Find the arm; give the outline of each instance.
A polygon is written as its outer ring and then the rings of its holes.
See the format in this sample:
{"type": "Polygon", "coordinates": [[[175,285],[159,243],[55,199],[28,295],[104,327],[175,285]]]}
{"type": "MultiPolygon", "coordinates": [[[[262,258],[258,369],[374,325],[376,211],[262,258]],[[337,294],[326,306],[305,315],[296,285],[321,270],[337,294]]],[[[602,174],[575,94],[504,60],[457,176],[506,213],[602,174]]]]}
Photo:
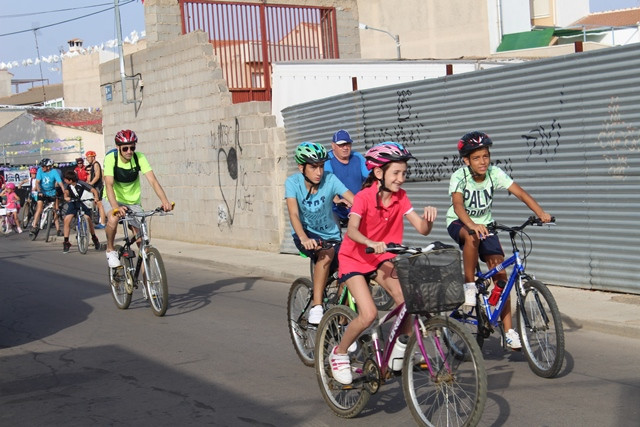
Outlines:
{"type": "Polygon", "coordinates": [[[161,201],[163,210],[167,212],[172,210],[173,208],[172,204],[169,202],[163,189],[152,170],[151,170],[147,172],[146,171],[145,176],[150,184],[153,188],[156,194],[161,201]]]}
{"type": "Polygon", "coordinates": [[[42,192],[41,191],[40,186],[40,180],[38,179],[36,179],[35,184],[35,188],[32,190],[38,193],[42,192]]]}
{"type": "Polygon", "coordinates": [[[353,213],[349,215],[349,220],[347,230],[347,234],[351,240],[355,242],[374,249],[374,253],[379,254],[384,253],[386,248],[385,242],[379,242],[373,241],[368,238],[360,232],[359,228],[361,220],[360,216],[353,213]]]}
{"type": "Polygon", "coordinates": [[[407,214],[407,218],[409,221],[420,234],[424,235],[428,235],[431,231],[435,220],[437,216],[437,208],[429,206],[424,208],[424,212],[422,216],[418,215],[416,211],[413,210],[407,214]]]}
{"type": "Polygon", "coordinates": [[[509,186],[508,191],[514,195],[533,211],[534,214],[538,217],[545,223],[550,222],[551,220],[551,216],[545,212],[532,196],[527,193],[524,189],[517,184],[518,183],[513,182],[511,186],[509,186]]]}
{"type": "Polygon", "coordinates": [[[342,203],[344,203],[348,208],[352,207],[354,194],[349,190],[348,190],[340,196],[335,196],[333,200],[335,204],[342,203]]]}
{"type": "Polygon", "coordinates": [[[96,167],[100,167],[99,166],[97,162],[95,162],[92,164],[92,168],[94,172],[94,179],[89,181],[88,183],[92,186],[95,186],[98,181],[101,177],[101,173],[100,175],[96,170],[96,167]]]}
{"type": "Polygon", "coordinates": [[[317,247],[317,243],[314,239],[310,239],[306,234],[302,225],[299,214],[298,204],[296,198],[290,197],[286,199],[286,203],[288,211],[291,224],[294,231],[297,235],[300,240],[302,245],[308,250],[313,250],[317,247]]]}
{"type": "Polygon", "coordinates": [[[106,195],[109,203],[113,209],[119,208],[119,205],[116,198],[115,193],[113,186],[114,182],[114,177],[112,176],[105,176],[104,179],[106,191],[106,195]]]}

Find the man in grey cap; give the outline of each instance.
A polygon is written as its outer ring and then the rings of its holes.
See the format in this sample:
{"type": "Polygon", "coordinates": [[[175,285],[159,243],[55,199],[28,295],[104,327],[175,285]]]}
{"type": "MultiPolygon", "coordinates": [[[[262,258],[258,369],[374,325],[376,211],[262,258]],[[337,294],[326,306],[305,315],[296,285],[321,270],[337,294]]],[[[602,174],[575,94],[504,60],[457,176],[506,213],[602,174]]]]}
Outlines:
{"type": "MultiPolygon", "coordinates": [[[[352,139],[347,131],[341,129],[334,133],[332,140],[332,150],[328,153],[329,159],[325,164],[325,172],[329,172],[334,173],[347,188],[354,194],[360,191],[362,184],[366,179],[369,173],[365,165],[365,158],[359,153],[352,151],[352,139]]],[[[336,194],[333,210],[342,224],[347,222],[350,204],[336,194]]]]}

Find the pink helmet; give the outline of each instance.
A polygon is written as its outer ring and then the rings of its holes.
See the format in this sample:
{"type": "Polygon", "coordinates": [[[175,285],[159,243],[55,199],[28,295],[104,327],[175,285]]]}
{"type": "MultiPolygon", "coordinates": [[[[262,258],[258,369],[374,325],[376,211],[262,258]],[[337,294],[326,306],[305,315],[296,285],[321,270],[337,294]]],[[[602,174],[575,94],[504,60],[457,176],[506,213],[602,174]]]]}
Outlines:
{"type": "Polygon", "coordinates": [[[376,167],[381,167],[390,162],[405,161],[416,158],[401,144],[387,141],[376,145],[370,149],[365,154],[366,161],[365,165],[369,171],[376,167]]]}
{"type": "Polygon", "coordinates": [[[6,188],[13,190],[15,190],[16,187],[14,183],[12,182],[6,184],[6,188]]]}
{"type": "Polygon", "coordinates": [[[29,170],[30,173],[37,173],[37,168],[35,167],[31,167],[29,170]]]}

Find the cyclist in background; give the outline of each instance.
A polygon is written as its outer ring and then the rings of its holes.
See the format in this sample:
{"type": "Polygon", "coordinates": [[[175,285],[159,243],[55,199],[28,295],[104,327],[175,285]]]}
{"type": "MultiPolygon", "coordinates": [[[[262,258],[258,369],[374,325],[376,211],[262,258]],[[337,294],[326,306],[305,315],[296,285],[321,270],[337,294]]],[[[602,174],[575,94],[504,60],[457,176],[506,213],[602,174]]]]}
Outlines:
{"type": "MultiPolygon", "coordinates": [[[[483,132],[474,131],[466,134],[458,141],[457,149],[465,165],[453,173],[450,180],[449,192],[453,201],[446,215],[447,228],[450,236],[458,243],[463,253],[465,288],[465,306],[472,306],[476,305],[476,295],[475,276],[478,256],[490,269],[504,261],[504,253],[497,235],[489,235],[486,225],[493,222],[491,210],[495,189],[505,189],[522,201],[545,223],[551,221],[551,216],[543,210],[536,201],[500,168],[491,165],[490,148],[493,144],[491,138],[483,132]]],[[[520,336],[512,327],[510,298],[508,299],[500,316],[504,327],[507,346],[512,349],[521,349],[520,336]]],[[[494,285],[489,300],[490,305],[496,305],[507,279],[506,272],[501,270],[494,278],[494,285]]]]}
{"type": "Polygon", "coordinates": [[[103,177],[103,172],[100,163],[96,161],[96,155],[95,151],[87,151],[85,155],[87,159],[87,164],[85,168],[88,174],[87,183],[93,187],[98,191],[99,197],[95,202],[97,207],[100,219],[99,218],[99,224],[95,225],[97,229],[103,229],[105,221],[105,214],[102,202],[102,195],[104,186],[103,177]]]}
{"type": "MultiPolygon", "coordinates": [[[[352,139],[347,131],[342,129],[333,134],[332,141],[332,149],[328,154],[328,160],[325,164],[325,172],[331,173],[335,174],[342,183],[355,195],[361,190],[362,186],[369,174],[365,164],[365,159],[360,153],[352,151],[352,139]]],[[[341,223],[347,225],[350,203],[336,194],[333,201],[334,202],[333,211],[341,223]]]]}
{"type": "Polygon", "coordinates": [[[95,233],[94,223],[91,219],[91,211],[82,200],[83,194],[88,191],[92,193],[94,201],[98,198],[98,191],[84,181],[79,180],[75,171],[67,170],[64,174],[63,178],[65,185],[64,198],[68,203],[63,222],[64,226],[64,232],[63,253],[68,253],[71,246],[69,241],[70,225],[79,209],[83,211],[86,217],[92,241],[96,250],[100,250],[100,242],[95,233]]]}
{"type": "Polygon", "coordinates": [[[60,233],[58,216],[57,214],[59,202],[56,189],[63,191],[63,184],[60,175],[57,171],[52,169],[54,164],[52,160],[48,158],[44,158],[40,163],[40,169],[38,169],[36,176],[36,191],[38,194],[38,198],[36,210],[30,234],[37,235],[39,231],[38,225],[44,207],[44,203],[55,199],[54,220],[54,225],[59,235],[60,233]]]}
{"type": "Polygon", "coordinates": [[[311,142],[303,142],[296,148],[295,157],[300,173],[293,174],[286,179],[285,186],[285,198],[291,225],[293,230],[292,237],[297,248],[305,255],[312,259],[315,263],[313,278],[313,306],[309,312],[308,322],[312,324],[318,324],[323,316],[322,297],[332,263],[338,250],[338,246],[327,249],[322,249],[321,240],[340,240],[340,230],[334,219],[332,212],[332,200],[334,195],[339,194],[351,204],[353,200],[353,194],[335,175],[325,173],[324,166],[327,159],[327,152],[322,145],[311,142]]]}
{"type": "Polygon", "coordinates": [[[84,161],[85,160],[81,157],[77,158],[76,159],[76,166],[74,169],[77,175],[78,180],[82,181],[87,182],[88,178],[88,174],[85,168],[84,161]]]}
{"type": "MultiPolygon", "coordinates": [[[[11,215],[14,219],[14,224],[16,224],[16,229],[17,233],[22,233],[22,230],[19,224],[18,215],[18,211],[20,206],[19,202],[20,202],[19,196],[15,193],[16,185],[12,182],[6,184],[4,189],[0,193],[0,197],[6,197],[6,203],[5,207],[7,216],[11,215]]],[[[13,230],[7,224],[5,234],[10,234],[13,230]]]]}
{"type": "Polygon", "coordinates": [[[107,216],[106,234],[107,240],[107,250],[106,255],[109,267],[114,268],[121,266],[114,244],[118,221],[129,210],[136,212],[142,212],[141,195],[140,172],[144,175],[160,200],[164,211],[171,211],[173,207],[156,177],[145,155],[135,150],[138,139],[134,131],[128,130],[120,130],[115,137],[116,151],[105,156],[104,173],[105,188],[103,196],[104,202],[103,206],[107,216]],[[113,209],[118,208],[117,215],[113,215],[113,209]]]}

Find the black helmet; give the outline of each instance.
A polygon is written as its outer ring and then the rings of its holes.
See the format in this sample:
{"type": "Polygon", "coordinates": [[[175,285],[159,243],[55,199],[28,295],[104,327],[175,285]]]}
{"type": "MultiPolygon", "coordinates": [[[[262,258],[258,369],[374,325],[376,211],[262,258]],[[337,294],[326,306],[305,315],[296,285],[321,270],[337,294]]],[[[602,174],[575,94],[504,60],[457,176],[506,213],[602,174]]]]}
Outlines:
{"type": "Polygon", "coordinates": [[[49,167],[53,166],[54,162],[50,159],[49,158],[45,158],[41,160],[40,165],[42,167],[49,167]]]}
{"type": "Polygon", "coordinates": [[[458,141],[457,147],[461,157],[466,157],[472,152],[480,148],[492,146],[493,143],[490,137],[486,134],[482,132],[477,131],[473,131],[466,134],[458,141]]]}

